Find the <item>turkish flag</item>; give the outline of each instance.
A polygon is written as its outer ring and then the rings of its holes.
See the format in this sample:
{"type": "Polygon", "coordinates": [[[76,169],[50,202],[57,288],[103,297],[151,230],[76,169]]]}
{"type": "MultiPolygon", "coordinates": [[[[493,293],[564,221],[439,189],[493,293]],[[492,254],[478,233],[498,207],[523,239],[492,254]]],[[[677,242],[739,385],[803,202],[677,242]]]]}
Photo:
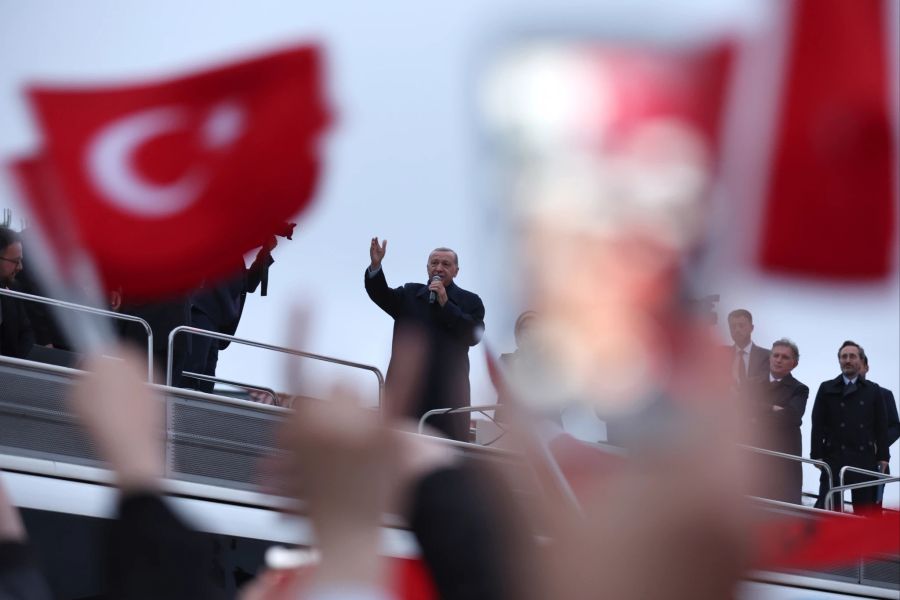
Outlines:
{"type": "Polygon", "coordinates": [[[771,161],[771,172],[759,250],[759,263],[768,270],[834,278],[875,279],[890,275],[896,236],[897,155],[889,111],[892,105],[886,4],[879,0],[796,0],[789,5],[793,13],[787,68],[781,100],[781,123],[771,161]]]}
{"type": "Polygon", "coordinates": [[[110,288],[119,287],[131,298],[149,299],[191,290],[202,281],[230,275],[236,258],[265,241],[311,201],[319,175],[318,140],[330,120],[322,88],[322,65],[317,47],[302,46],[170,80],[119,86],[34,87],[28,91],[44,140],[45,153],[16,167],[37,216],[51,235],[62,220],[94,261],[104,283],[110,288]]]}

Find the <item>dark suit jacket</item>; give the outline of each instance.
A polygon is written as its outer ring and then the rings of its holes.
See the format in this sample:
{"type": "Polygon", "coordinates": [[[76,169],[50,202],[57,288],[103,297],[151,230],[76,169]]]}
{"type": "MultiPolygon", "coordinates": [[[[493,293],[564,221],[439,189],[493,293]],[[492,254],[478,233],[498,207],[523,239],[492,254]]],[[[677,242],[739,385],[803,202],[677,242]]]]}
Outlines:
{"type": "MultiPolygon", "coordinates": [[[[195,293],[191,300],[193,311],[198,311],[207,315],[216,326],[219,333],[234,335],[238,327],[244,306],[247,294],[255,291],[260,284],[263,268],[272,264],[274,261],[269,254],[260,252],[249,269],[244,266],[243,258],[236,262],[235,271],[236,275],[215,285],[206,287],[195,293]]],[[[230,343],[226,341],[219,342],[220,349],[225,349],[230,343]]]]}
{"type": "MultiPolygon", "coordinates": [[[[747,377],[748,381],[755,378],[767,377],[769,373],[769,361],[770,351],[757,345],[752,342],[749,356],[747,377]]],[[[725,346],[725,350],[729,353],[730,359],[729,365],[733,365],[735,356],[736,346],[733,344],[729,346],[725,346]]]]}
{"type": "Polygon", "coordinates": [[[877,384],[858,378],[855,392],[845,388],[842,375],[821,384],[817,393],[813,409],[810,458],[821,459],[838,466],[849,465],[874,470],[878,460],[889,460],[887,437],[887,421],[881,389],[877,384]]]}
{"type": "Polygon", "coordinates": [[[2,321],[0,325],[0,355],[8,356],[23,359],[27,357],[35,341],[33,330],[22,301],[6,296],[0,296],[0,317],[2,321]]]}
{"type": "Polygon", "coordinates": [[[887,421],[887,444],[888,448],[894,444],[900,437],[900,417],[893,393],[888,389],[881,387],[882,396],[884,401],[887,421]]]}
{"type": "Polygon", "coordinates": [[[755,397],[759,404],[755,413],[755,422],[760,431],[760,439],[766,440],[764,446],[772,450],[802,456],[802,440],[800,428],[810,390],[790,374],[776,382],[770,382],[768,373],[765,377],[758,377],[753,380],[753,385],[757,387],[758,392],[755,397]],[[780,407],[784,410],[775,411],[774,406],[780,407]]]}
{"type": "Polygon", "coordinates": [[[752,377],[762,375],[768,375],[769,369],[770,350],[760,347],[755,344],[751,344],[750,358],[748,368],[748,377],[752,377]]]}
{"type": "MultiPolygon", "coordinates": [[[[35,343],[42,346],[52,344],[54,348],[71,351],[75,348],[69,342],[58,320],[53,308],[48,305],[36,302],[25,302],[23,304],[34,331],[35,343]]],[[[23,292],[40,296],[47,296],[47,294],[32,276],[29,269],[24,269],[16,275],[17,289],[23,292]]]]}
{"type": "MultiPolygon", "coordinates": [[[[409,283],[396,288],[388,288],[383,269],[371,278],[367,269],[364,275],[366,291],[371,299],[395,320],[395,343],[387,375],[387,386],[391,385],[393,365],[404,358],[398,355],[396,344],[398,327],[412,325],[421,327],[427,338],[427,359],[425,365],[425,378],[418,396],[417,406],[413,407],[411,416],[417,417],[432,409],[469,406],[470,400],[468,349],[480,341],[485,311],[482,301],[477,295],[452,284],[447,288],[448,301],[442,308],[438,302],[428,304],[429,291],[426,285],[419,283],[409,283]]],[[[434,420],[433,424],[454,439],[467,441],[468,414],[462,418],[434,420]]]]}

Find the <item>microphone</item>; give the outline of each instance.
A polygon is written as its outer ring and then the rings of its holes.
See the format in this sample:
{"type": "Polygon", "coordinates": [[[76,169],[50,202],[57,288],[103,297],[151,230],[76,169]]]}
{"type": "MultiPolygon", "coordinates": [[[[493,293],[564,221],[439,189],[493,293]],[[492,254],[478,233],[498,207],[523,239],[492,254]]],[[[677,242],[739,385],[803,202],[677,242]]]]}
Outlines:
{"type": "MultiPolygon", "coordinates": [[[[434,304],[434,303],[436,299],[436,293],[433,291],[431,291],[429,297],[429,304],[434,304]]],[[[442,279],[440,275],[434,275],[431,280],[432,284],[434,282],[441,281],[441,278],[442,279]]]]}

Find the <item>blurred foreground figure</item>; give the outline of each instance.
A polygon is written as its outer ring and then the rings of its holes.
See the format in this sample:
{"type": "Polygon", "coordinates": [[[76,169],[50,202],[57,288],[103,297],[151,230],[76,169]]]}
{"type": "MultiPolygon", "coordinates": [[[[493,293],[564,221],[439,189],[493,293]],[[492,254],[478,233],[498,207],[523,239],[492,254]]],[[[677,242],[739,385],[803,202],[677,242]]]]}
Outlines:
{"type": "MultiPolygon", "coordinates": [[[[536,324],[539,317],[534,311],[525,311],[519,315],[514,326],[514,337],[516,344],[516,348],[514,352],[501,354],[499,360],[507,372],[513,374],[521,370],[540,368],[543,361],[540,349],[537,345],[533,333],[536,324]]],[[[497,404],[508,404],[514,400],[509,397],[509,390],[501,386],[498,395],[497,404]]],[[[499,421],[504,419],[504,412],[501,408],[496,413],[496,417],[499,421]]]]}
{"type": "MultiPolygon", "coordinates": [[[[740,435],[736,416],[726,401],[731,385],[720,347],[705,321],[689,311],[695,300],[687,286],[689,259],[696,252],[705,226],[705,198],[714,168],[715,124],[722,78],[722,57],[706,48],[686,47],[645,49],[545,42],[516,48],[500,59],[486,86],[487,114],[503,155],[513,233],[510,256],[529,256],[515,280],[528,282],[528,305],[542,316],[533,333],[548,359],[542,370],[512,373],[510,388],[519,405],[539,414],[551,413],[582,404],[606,422],[610,441],[627,449],[629,459],[613,472],[586,474],[577,493],[580,511],[559,500],[546,506],[553,549],[542,598],[726,598],[731,596],[744,564],[746,540],[741,461],[734,444],[740,435]]],[[[544,471],[546,487],[553,489],[552,467],[544,471]]]]}
{"type": "Polygon", "coordinates": [[[48,600],[53,597],[43,576],[40,572],[34,558],[32,549],[28,546],[27,535],[20,515],[12,503],[0,478],[0,598],[12,600],[48,600]]]}
{"type": "MultiPolygon", "coordinates": [[[[843,343],[838,352],[841,374],[833,380],[822,382],[816,396],[812,414],[812,425],[810,458],[827,461],[832,470],[832,486],[840,485],[839,478],[840,469],[846,465],[871,471],[886,471],[889,459],[886,413],[880,387],[861,376],[864,351],[857,343],[848,340],[843,343]]],[[[851,490],[855,512],[874,504],[876,497],[876,487],[851,490]]],[[[816,507],[825,508],[828,475],[823,471],[820,477],[820,491],[816,507]]],[[[850,472],[845,478],[845,484],[869,481],[870,477],[850,472]]],[[[834,500],[836,509],[841,497],[836,494],[834,500]]]]}
{"type": "MultiPolygon", "coordinates": [[[[427,355],[424,380],[410,407],[399,414],[420,417],[429,410],[470,406],[469,364],[468,349],[479,342],[484,328],[484,305],[477,295],[461,288],[453,282],[459,271],[458,255],[450,248],[438,248],[431,252],[426,265],[428,284],[411,283],[395,288],[388,287],[382,266],[388,240],[381,243],[374,237],[370,245],[370,264],[365,273],[365,288],[371,300],[394,319],[394,343],[387,378],[387,386],[393,385],[393,374],[399,361],[410,360],[398,348],[396,341],[398,331],[406,327],[420,327],[426,334],[427,342],[424,348],[427,355]]],[[[469,415],[462,414],[434,418],[433,425],[451,439],[469,442],[469,415]]]]}

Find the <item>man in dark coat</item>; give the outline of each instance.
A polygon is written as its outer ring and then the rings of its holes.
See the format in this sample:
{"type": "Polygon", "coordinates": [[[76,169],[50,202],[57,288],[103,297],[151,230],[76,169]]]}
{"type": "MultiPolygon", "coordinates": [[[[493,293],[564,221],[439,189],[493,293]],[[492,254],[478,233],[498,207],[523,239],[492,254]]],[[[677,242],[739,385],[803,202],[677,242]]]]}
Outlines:
{"type": "MultiPolygon", "coordinates": [[[[247,295],[254,292],[260,284],[263,272],[274,262],[270,254],[278,242],[273,235],[263,246],[249,269],[245,267],[243,256],[235,260],[235,275],[215,285],[206,286],[191,297],[191,326],[228,335],[234,335],[238,327],[247,295]]],[[[192,334],[190,352],[184,370],[211,376],[215,376],[219,351],[228,348],[229,342],[192,334]]],[[[181,385],[211,394],[215,383],[183,376],[181,385]]]]}
{"type": "MultiPolygon", "coordinates": [[[[887,469],[889,457],[887,438],[887,421],[880,387],[860,376],[863,366],[862,358],[864,351],[857,343],[848,340],[843,343],[838,352],[841,374],[836,378],[822,383],[817,393],[812,413],[811,458],[826,461],[833,471],[833,486],[839,485],[839,470],[846,465],[872,471],[887,469]]],[[[854,510],[874,504],[876,495],[875,486],[851,490],[854,510]]],[[[820,478],[820,492],[816,507],[824,508],[827,475],[823,472],[820,478]]],[[[856,483],[871,480],[866,476],[848,473],[844,480],[845,484],[856,483]]],[[[834,495],[835,507],[840,501],[840,495],[834,495]]]]}
{"type": "MultiPolygon", "coordinates": [[[[20,300],[7,296],[0,295],[0,355],[18,358],[26,358],[34,344],[34,334],[23,304],[20,300]]],[[[17,233],[10,229],[0,226],[0,288],[12,288],[17,274],[21,271],[23,263],[23,248],[17,233]]]]}
{"type": "MultiPolygon", "coordinates": [[[[75,348],[69,341],[54,309],[49,305],[37,302],[30,301],[22,303],[26,312],[34,332],[36,346],[37,345],[73,352],[75,348]]],[[[36,274],[30,268],[21,270],[16,276],[17,289],[23,292],[39,296],[48,296],[36,274]]],[[[26,251],[38,242],[29,228],[18,233],[26,251]]]]}
{"type": "Polygon", "coordinates": [[[754,328],[752,315],[747,309],[736,309],[729,314],[727,319],[731,338],[734,344],[728,348],[733,355],[731,361],[732,375],[737,385],[741,385],[748,379],[756,377],[765,377],[769,371],[769,350],[756,345],[752,340],[752,333],[754,328]]]}
{"type": "MultiPolygon", "coordinates": [[[[885,408],[885,412],[887,420],[887,445],[889,449],[900,437],[900,416],[894,396],[891,390],[880,386],[885,408]]],[[[869,363],[867,355],[862,353],[863,368],[860,375],[868,380],[869,363]]],[[[882,485],[877,487],[876,492],[876,503],[881,504],[885,487],[882,485]]],[[[886,474],[890,474],[889,468],[885,468],[882,472],[886,474]]]]}
{"type": "MultiPolygon", "coordinates": [[[[799,350],[796,344],[788,339],[782,338],[774,343],[770,354],[769,372],[765,377],[752,379],[752,391],[756,405],[753,413],[752,444],[762,448],[802,457],[802,438],[800,428],[810,389],[793,377],[792,372],[799,363],[799,350]]],[[[762,483],[761,492],[763,496],[782,501],[800,504],[802,495],[802,463],[777,457],[761,456],[757,463],[761,468],[762,483]]]]}
{"type": "MultiPolygon", "coordinates": [[[[394,345],[386,383],[390,387],[395,361],[403,361],[402,349],[397,346],[399,328],[409,326],[421,328],[427,338],[424,380],[416,397],[418,405],[408,408],[409,416],[419,417],[429,410],[461,407],[470,405],[469,365],[468,350],[480,341],[484,326],[484,305],[478,296],[457,286],[453,281],[459,271],[458,255],[448,248],[436,248],[429,256],[427,266],[428,284],[409,283],[393,289],[388,287],[381,263],[385,255],[387,242],[379,243],[378,238],[373,238],[370,247],[371,262],[365,274],[365,289],[372,300],[394,319],[394,345]]],[[[468,442],[469,414],[433,418],[429,423],[444,432],[449,438],[468,442]]]]}

